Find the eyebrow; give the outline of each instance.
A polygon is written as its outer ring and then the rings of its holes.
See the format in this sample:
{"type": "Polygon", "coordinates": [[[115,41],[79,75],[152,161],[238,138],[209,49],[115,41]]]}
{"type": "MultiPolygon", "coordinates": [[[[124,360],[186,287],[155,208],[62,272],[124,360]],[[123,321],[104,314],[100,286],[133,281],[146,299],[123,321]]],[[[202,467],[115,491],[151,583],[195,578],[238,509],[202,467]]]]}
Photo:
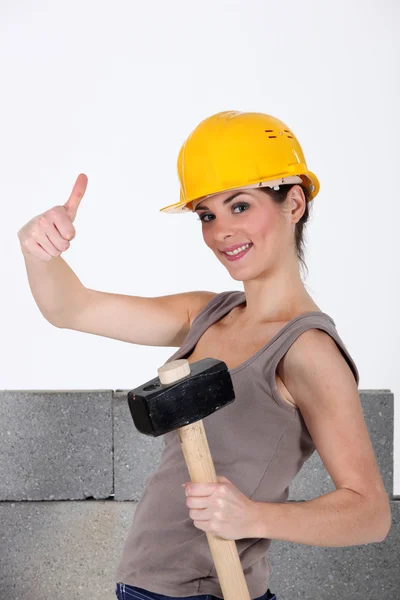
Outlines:
{"type": "MultiPolygon", "coordinates": [[[[244,191],[239,191],[237,192],[223,201],[223,205],[225,205],[234,200],[237,196],[242,195],[247,193],[244,191]]],[[[203,205],[203,206],[196,207],[195,211],[194,212],[202,210],[210,210],[208,207],[203,205]]]]}

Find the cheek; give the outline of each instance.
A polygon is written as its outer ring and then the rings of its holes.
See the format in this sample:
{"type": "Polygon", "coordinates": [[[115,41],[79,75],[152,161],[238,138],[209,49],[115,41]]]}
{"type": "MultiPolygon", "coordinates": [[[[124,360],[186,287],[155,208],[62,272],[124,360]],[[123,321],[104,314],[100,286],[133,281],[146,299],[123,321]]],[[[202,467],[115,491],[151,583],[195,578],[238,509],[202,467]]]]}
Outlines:
{"type": "Polygon", "coordinates": [[[248,221],[248,226],[246,230],[250,239],[252,239],[256,244],[257,238],[267,241],[273,234],[276,228],[276,219],[273,214],[267,214],[263,211],[248,221]]]}
{"type": "Polygon", "coordinates": [[[213,239],[208,230],[203,225],[202,229],[202,233],[203,239],[205,243],[208,247],[211,247],[212,245],[212,239],[213,239]]]}
{"type": "Polygon", "coordinates": [[[210,249],[213,249],[216,243],[216,236],[217,234],[215,230],[212,226],[211,222],[210,225],[204,224],[201,225],[202,229],[202,236],[205,243],[210,249]]]}

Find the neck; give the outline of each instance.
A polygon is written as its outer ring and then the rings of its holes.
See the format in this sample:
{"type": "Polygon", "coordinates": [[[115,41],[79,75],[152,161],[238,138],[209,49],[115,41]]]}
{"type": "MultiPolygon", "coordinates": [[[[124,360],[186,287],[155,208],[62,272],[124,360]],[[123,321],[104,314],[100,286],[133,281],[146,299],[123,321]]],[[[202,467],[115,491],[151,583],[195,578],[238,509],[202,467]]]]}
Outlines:
{"type": "Polygon", "coordinates": [[[298,260],[288,265],[282,265],[275,271],[271,270],[254,279],[243,281],[246,298],[246,305],[242,309],[243,322],[249,325],[264,322],[284,322],[289,321],[300,313],[316,310],[320,310],[307,291],[301,279],[298,260]]]}

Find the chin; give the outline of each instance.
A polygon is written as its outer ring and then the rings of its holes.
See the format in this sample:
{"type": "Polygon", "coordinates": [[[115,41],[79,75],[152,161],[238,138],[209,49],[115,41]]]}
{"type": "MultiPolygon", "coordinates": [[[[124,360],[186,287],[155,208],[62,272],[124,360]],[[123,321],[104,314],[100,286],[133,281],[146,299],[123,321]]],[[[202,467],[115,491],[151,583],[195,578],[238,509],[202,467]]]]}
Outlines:
{"type": "Polygon", "coordinates": [[[238,281],[244,281],[252,279],[254,279],[254,273],[253,273],[248,269],[240,271],[239,269],[228,269],[230,268],[226,264],[221,261],[221,262],[232,279],[238,281]]]}
{"type": "Polygon", "coordinates": [[[242,281],[240,282],[246,281],[246,279],[242,279],[242,278],[236,276],[236,277],[234,276],[230,273],[229,273],[232,279],[236,281],[242,281]]]}
{"type": "Polygon", "coordinates": [[[241,271],[238,269],[236,273],[232,268],[232,271],[227,268],[229,274],[233,280],[244,282],[249,281],[256,280],[261,278],[262,279],[265,274],[269,271],[269,267],[264,265],[261,269],[255,269],[253,264],[253,268],[249,267],[241,271]]]}

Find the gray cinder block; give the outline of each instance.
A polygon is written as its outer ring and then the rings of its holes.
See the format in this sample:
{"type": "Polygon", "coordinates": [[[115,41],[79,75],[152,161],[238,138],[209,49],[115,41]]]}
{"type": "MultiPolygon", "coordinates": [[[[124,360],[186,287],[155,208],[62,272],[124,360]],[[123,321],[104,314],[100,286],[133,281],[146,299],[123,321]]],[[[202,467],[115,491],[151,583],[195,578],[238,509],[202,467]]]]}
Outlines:
{"type": "Polygon", "coordinates": [[[113,492],[112,421],[112,391],[106,390],[59,391],[43,390],[28,391],[20,390],[0,391],[0,432],[1,448],[0,471],[0,500],[49,500],[97,498],[108,498],[113,492]]]}
{"type": "Polygon", "coordinates": [[[123,542],[132,521],[136,503],[121,503],[110,501],[86,501],[49,502],[0,502],[0,600],[116,600],[115,589],[115,569],[123,548],[123,542]]]}

